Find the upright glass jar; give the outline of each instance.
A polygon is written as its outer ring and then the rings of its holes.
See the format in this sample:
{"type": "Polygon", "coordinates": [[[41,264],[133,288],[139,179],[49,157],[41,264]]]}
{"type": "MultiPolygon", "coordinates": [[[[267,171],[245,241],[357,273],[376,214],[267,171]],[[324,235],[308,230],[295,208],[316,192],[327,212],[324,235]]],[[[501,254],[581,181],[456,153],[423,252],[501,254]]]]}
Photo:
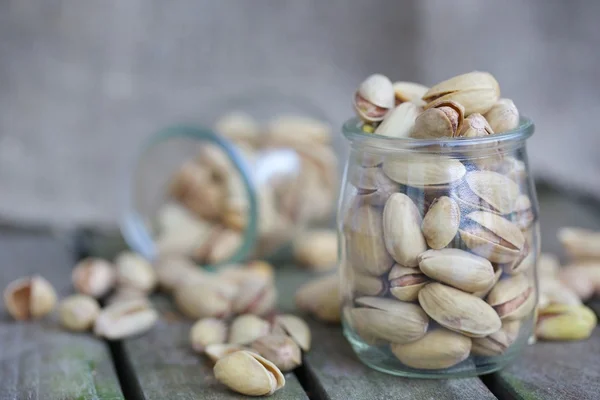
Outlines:
{"type": "Polygon", "coordinates": [[[270,92],[261,96],[251,96],[252,102],[244,97],[228,101],[212,113],[210,125],[194,124],[171,126],[152,135],[135,158],[125,184],[125,213],[122,219],[122,232],[129,246],[150,260],[172,255],[188,257],[208,269],[222,265],[239,263],[254,258],[272,256],[287,246],[297,233],[306,227],[332,218],[338,191],[337,159],[331,147],[331,128],[324,117],[305,99],[270,92]]]}
{"type": "Polygon", "coordinates": [[[338,228],[341,242],[340,265],[344,334],[361,360],[372,368],[391,374],[410,377],[443,378],[485,374],[502,368],[520,352],[532,333],[537,295],[536,262],[539,252],[538,208],[534,183],[529,173],[525,142],[534,132],[532,120],[523,117],[518,128],[510,132],[483,137],[428,140],[374,136],[362,132],[359,120],[350,120],[342,128],[351,148],[345,171],[338,213],[338,228]]]}

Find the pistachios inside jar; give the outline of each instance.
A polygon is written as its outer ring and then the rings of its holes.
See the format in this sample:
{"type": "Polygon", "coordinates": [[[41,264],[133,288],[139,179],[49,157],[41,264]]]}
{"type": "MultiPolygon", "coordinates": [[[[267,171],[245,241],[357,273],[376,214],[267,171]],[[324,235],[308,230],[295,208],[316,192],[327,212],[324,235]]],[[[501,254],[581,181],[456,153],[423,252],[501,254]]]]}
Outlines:
{"type": "Polygon", "coordinates": [[[533,181],[529,173],[525,143],[534,131],[532,120],[520,116],[513,100],[501,97],[499,84],[490,73],[475,71],[454,77],[430,87],[410,82],[394,82],[380,74],[371,75],[358,88],[353,101],[356,117],[344,123],[343,132],[351,147],[338,210],[338,229],[343,240],[340,264],[344,333],[360,359],[375,369],[400,376],[429,377],[473,376],[498,370],[508,364],[521,350],[532,333],[537,294],[536,265],[539,252],[538,206],[533,181]]]}

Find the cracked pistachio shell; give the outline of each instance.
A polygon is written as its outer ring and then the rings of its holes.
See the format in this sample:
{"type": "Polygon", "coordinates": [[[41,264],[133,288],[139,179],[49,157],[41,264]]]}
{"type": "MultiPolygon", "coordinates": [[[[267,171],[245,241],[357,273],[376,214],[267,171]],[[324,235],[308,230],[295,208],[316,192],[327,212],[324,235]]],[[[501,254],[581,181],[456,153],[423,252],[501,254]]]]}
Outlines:
{"type": "Polygon", "coordinates": [[[210,344],[205,347],[204,352],[209,359],[214,363],[215,363],[220,359],[232,353],[244,350],[255,353],[257,352],[247,346],[235,344],[218,343],[220,344],[210,344]]]}
{"type": "Polygon", "coordinates": [[[305,321],[299,317],[289,314],[275,316],[273,327],[273,332],[290,336],[300,347],[304,351],[309,351],[311,344],[311,333],[310,329],[305,321]]]}
{"type": "Polygon", "coordinates": [[[337,275],[328,275],[330,276],[320,277],[310,281],[301,286],[297,291],[295,295],[295,303],[298,309],[309,312],[320,320],[327,322],[339,322],[341,311],[341,301],[339,283],[339,279],[337,275]]]}
{"type": "Polygon", "coordinates": [[[395,356],[404,364],[410,367],[420,369],[442,369],[451,367],[461,362],[467,358],[471,350],[471,339],[463,335],[442,328],[428,332],[425,336],[418,340],[404,344],[392,344],[391,349],[395,356]]]}
{"type": "Polygon", "coordinates": [[[349,177],[350,183],[357,188],[362,199],[364,199],[366,203],[378,206],[384,205],[390,195],[400,190],[400,185],[392,180],[385,174],[381,168],[377,167],[372,167],[362,168],[358,167],[351,170],[349,177]]]}
{"type": "Polygon", "coordinates": [[[434,249],[441,249],[450,244],[458,232],[460,221],[460,208],[454,199],[446,196],[442,196],[435,199],[431,204],[422,222],[421,228],[428,245],[434,249]]]}
{"type": "Polygon", "coordinates": [[[116,278],[116,273],[112,264],[100,258],[86,258],[78,263],[73,270],[72,275],[72,282],[76,290],[80,293],[88,295],[97,298],[101,297],[107,293],[113,288],[116,278]]]}
{"type": "Polygon", "coordinates": [[[519,123],[519,113],[517,108],[512,100],[505,98],[500,98],[484,116],[495,133],[502,133],[512,130],[518,127],[519,123]]]}
{"type": "Polygon", "coordinates": [[[464,124],[456,137],[482,137],[494,134],[494,131],[485,118],[481,114],[477,113],[473,113],[464,120],[464,124]]]}
{"type": "Polygon", "coordinates": [[[528,278],[522,274],[505,279],[499,281],[487,296],[487,303],[493,307],[502,320],[518,320],[524,318],[532,312],[535,306],[536,300],[535,290],[528,278]]]}
{"type": "Polygon", "coordinates": [[[425,105],[425,103],[422,99],[423,95],[430,89],[423,85],[417,83],[402,81],[398,81],[393,83],[393,87],[395,95],[396,104],[400,104],[406,102],[412,102],[419,106],[425,105]]]}
{"type": "Polygon", "coordinates": [[[275,306],[277,295],[276,289],[270,280],[260,277],[252,277],[240,284],[237,296],[233,299],[232,308],[233,312],[238,314],[245,313],[260,315],[264,315],[272,311],[275,306]]]}
{"type": "Polygon", "coordinates": [[[211,344],[221,344],[225,342],[227,337],[227,324],[222,320],[214,318],[205,318],[196,322],[192,327],[190,331],[189,337],[192,347],[195,351],[200,353],[203,352],[206,347],[211,344]]]}
{"type": "Polygon", "coordinates": [[[424,274],[433,279],[470,293],[485,290],[493,282],[495,274],[491,263],[486,259],[472,254],[464,250],[451,248],[439,250],[428,250],[418,256],[419,268],[424,274]]]}
{"type": "Polygon", "coordinates": [[[6,288],[3,295],[6,308],[12,317],[18,320],[36,319],[44,316],[48,314],[54,309],[57,299],[56,292],[50,283],[45,279],[37,274],[31,277],[21,278],[10,283],[6,288]]]}
{"type": "Polygon", "coordinates": [[[235,392],[251,396],[257,396],[270,395],[285,385],[285,379],[281,371],[271,362],[255,353],[244,350],[241,350],[227,355],[217,361],[213,369],[216,379],[235,392]]]}
{"type": "Polygon", "coordinates": [[[412,200],[404,194],[400,193],[395,193],[387,200],[383,213],[383,230],[386,248],[396,262],[402,265],[410,267],[414,267],[418,265],[417,256],[426,250],[427,246],[421,230],[421,226],[422,220],[418,209],[412,200]]]}
{"type": "Polygon", "coordinates": [[[424,156],[422,157],[388,158],[383,164],[383,171],[390,179],[401,184],[414,187],[426,188],[429,186],[437,186],[448,185],[457,182],[462,179],[466,172],[466,168],[460,161],[446,157],[440,156],[435,158],[424,156]]]}
{"type": "Polygon", "coordinates": [[[490,210],[495,211],[501,214],[508,214],[517,210],[517,200],[519,197],[519,187],[513,180],[501,174],[491,171],[472,171],[466,174],[465,179],[472,193],[482,200],[488,205],[490,210]]]}
{"type": "Polygon", "coordinates": [[[472,353],[476,355],[485,356],[497,356],[503,354],[506,350],[506,349],[512,345],[518,336],[518,332],[521,324],[520,321],[507,321],[502,324],[501,329],[483,338],[474,338],[472,341],[472,353]]]}
{"type": "Polygon", "coordinates": [[[395,96],[392,83],[386,76],[379,74],[373,74],[363,81],[356,92],[354,99],[354,107],[359,117],[366,122],[377,122],[383,120],[387,112],[395,106],[395,96]]]}
{"type": "Polygon", "coordinates": [[[61,324],[63,327],[69,330],[79,332],[88,330],[92,327],[100,311],[100,307],[97,301],[91,296],[76,294],[68,297],[61,301],[59,308],[59,316],[61,324]]]}
{"type": "Polygon", "coordinates": [[[409,137],[419,115],[419,110],[416,104],[409,102],[404,102],[389,111],[381,123],[374,131],[375,134],[385,136],[399,138],[409,137]]]}
{"type": "Polygon", "coordinates": [[[352,262],[353,266],[357,268],[359,272],[378,276],[388,271],[393,264],[393,260],[386,247],[384,239],[383,216],[381,210],[369,205],[363,205],[347,214],[345,228],[349,258],[352,262]]]}
{"type": "Polygon", "coordinates": [[[177,286],[191,282],[197,282],[206,279],[207,275],[195,264],[187,257],[179,255],[165,255],[156,260],[155,269],[158,283],[161,289],[167,292],[172,292],[177,286]]]}
{"type": "Polygon", "coordinates": [[[482,211],[476,211],[466,215],[466,220],[472,222],[459,230],[460,236],[465,245],[475,253],[487,259],[492,262],[505,263],[512,261],[519,256],[524,245],[525,239],[522,233],[517,226],[504,218],[493,213],[482,211]]]}
{"type": "Polygon", "coordinates": [[[509,263],[502,265],[503,270],[510,275],[517,275],[530,270],[535,263],[535,252],[531,248],[528,242],[526,241],[522,251],[518,257],[513,261],[509,263]]]}
{"type": "Polygon", "coordinates": [[[431,139],[457,137],[462,128],[464,117],[464,108],[459,104],[453,101],[437,101],[417,117],[414,123],[414,127],[409,135],[414,138],[431,139]]]}
{"type": "Polygon", "coordinates": [[[428,318],[424,311],[418,305],[385,298],[375,297],[361,297],[356,300],[356,307],[350,310],[350,320],[351,324],[358,334],[366,341],[370,343],[380,343],[384,341],[395,343],[407,343],[418,339],[424,336],[427,330],[428,324],[428,318]]]}
{"type": "Polygon", "coordinates": [[[575,259],[600,259],[600,232],[587,229],[571,227],[564,227],[558,230],[558,239],[569,256],[575,259]]]}
{"type": "Polygon", "coordinates": [[[141,334],[146,332],[154,326],[158,319],[158,313],[144,300],[130,300],[112,304],[104,308],[97,317],[94,324],[94,331],[95,335],[111,340],[116,340],[141,334]]]}
{"type": "Polygon", "coordinates": [[[188,317],[196,319],[209,317],[224,318],[231,314],[231,297],[220,288],[216,286],[211,282],[207,283],[202,282],[183,286],[176,289],[174,293],[174,297],[175,303],[180,311],[188,317]]]}
{"type": "Polygon", "coordinates": [[[495,78],[487,72],[474,71],[465,74],[459,75],[437,84],[430,88],[422,97],[428,104],[426,108],[433,102],[437,100],[454,101],[464,106],[465,110],[465,115],[469,115],[473,113],[479,113],[484,114],[489,111],[498,100],[500,96],[500,90],[499,85],[495,78]]]}
{"type": "Polygon", "coordinates": [[[417,268],[413,268],[405,267],[396,263],[388,275],[390,289],[390,293],[399,300],[406,301],[413,301],[417,300],[419,290],[431,281],[417,268]]]}
{"type": "Polygon", "coordinates": [[[501,326],[501,321],[493,308],[481,299],[465,292],[437,282],[434,282],[424,287],[419,293],[419,302],[427,314],[441,325],[449,329],[463,334],[470,337],[484,337],[497,331],[501,326]]]}
{"type": "Polygon", "coordinates": [[[497,264],[493,264],[494,272],[494,278],[488,287],[480,291],[474,292],[473,295],[482,299],[486,297],[495,285],[499,280],[502,274],[503,270],[497,264]]]}
{"type": "Polygon", "coordinates": [[[231,324],[228,342],[232,344],[242,344],[240,345],[248,344],[261,337],[269,333],[271,328],[269,322],[253,314],[246,314],[236,317],[231,324]]]}
{"type": "Polygon", "coordinates": [[[297,343],[288,336],[276,334],[269,334],[255,340],[251,346],[256,352],[276,365],[281,371],[285,372],[290,371],[302,364],[302,360],[301,351],[297,343]]]}
{"type": "Polygon", "coordinates": [[[560,340],[564,341],[571,340],[583,340],[590,337],[597,323],[597,319],[595,313],[589,308],[583,305],[568,305],[554,304],[539,310],[539,315],[536,328],[536,336],[541,339],[548,340],[560,340]]]}
{"type": "Polygon", "coordinates": [[[140,255],[132,252],[123,252],[116,258],[115,263],[117,276],[117,280],[120,286],[125,286],[130,287],[147,292],[151,292],[157,284],[156,272],[150,263],[140,255]]]}

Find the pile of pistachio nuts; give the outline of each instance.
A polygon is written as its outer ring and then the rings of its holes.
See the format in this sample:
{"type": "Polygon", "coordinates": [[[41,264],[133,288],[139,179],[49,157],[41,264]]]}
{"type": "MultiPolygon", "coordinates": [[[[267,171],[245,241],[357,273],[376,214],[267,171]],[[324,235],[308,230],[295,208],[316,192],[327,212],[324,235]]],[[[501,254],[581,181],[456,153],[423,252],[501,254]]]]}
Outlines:
{"type": "MultiPolygon", "coordinates": [[[[263,126],[250,116],[242,112],[235,111],[225,115],[216,122],[214,130],[235,146],[253,172],[260,176],[253,177],[256,191],[258,206],[258,242],[252,258],[262,258],[291,241],[296,233],[299,225],[323,222],[330,218],[334,210],[338,187],[337,170],[337,158],[331,146],[331,126],[313,118],[285,115],[275,117],[263,126]],[[293,152],[299,160],[299,167],[286,170],[275,162],[265,165],[267,156],[281,149],[293,152]]],[[[172,177],[168,190],[167,202],[156,212],[156,239],[159,255],[176,254],[191,257],[197,262],[213,264],[225,261],[235,253],[242,243],[242,233],[246,227],[248,219],[248,197],[240,173],[222,150],[215,144],[203,144],[196,158],[185,161],[172,177]]]]}
{"type": "MultiPolygon", "coordinates": [[[[531,323],[536,305],[536,291],[534,266],[538,251],[536,215],[531,200],[525,165],[517,151],[498,151],[493,144],[484,151],[469,153],[463,149],[450,156],[432,146],[425,152],[382,152],[367,146],[356,148],[347,173],[349,185],[341,210],[343,238],[342,293],[344,300],[343,318],[361,340],[367,344],[387,346],[404,365],[418,369],[446,369],[472,356],[497,356],[505,353],[519,336],[520,328],[531,323]]],[[[499,84],[490,73],[475,71],[448,79],[430,88],[413,83],[401,82],[392,83],[387,77],[377,74],[369,77],[359,86],[354,99],[354,108],[361,121],[360,128],[373,137],[379,135],[399,138],[455,140],[492,135],[516,128],[519,123],[519,114],[512,100],[501,98],[499,84]]]]}

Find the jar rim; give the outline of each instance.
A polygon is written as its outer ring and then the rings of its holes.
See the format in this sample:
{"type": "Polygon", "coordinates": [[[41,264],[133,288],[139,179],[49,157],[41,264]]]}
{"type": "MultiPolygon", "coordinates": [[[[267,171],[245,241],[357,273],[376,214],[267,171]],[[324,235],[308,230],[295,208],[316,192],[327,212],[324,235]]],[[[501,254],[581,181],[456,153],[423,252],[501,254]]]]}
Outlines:
{"type": "Polygon", "coordinates": [[[444,148],[452,150],[476,146],[489,145],[496,147],[507,144],[526,140],[533,135],[535,128],[533,120],[525,116],[521,116],[518,126],[512,130],[505,132],[482,137],[468,138],[449,138],[433,139],[401,138],[375,135],[362,131],[359,126],[361,120],[357,117],[347,120],[342,127],[342,133],[351,144],[361,146],[370,147],[388,150],[415,150],[432,151],[432,147],[441,149],[444,148]]]}

